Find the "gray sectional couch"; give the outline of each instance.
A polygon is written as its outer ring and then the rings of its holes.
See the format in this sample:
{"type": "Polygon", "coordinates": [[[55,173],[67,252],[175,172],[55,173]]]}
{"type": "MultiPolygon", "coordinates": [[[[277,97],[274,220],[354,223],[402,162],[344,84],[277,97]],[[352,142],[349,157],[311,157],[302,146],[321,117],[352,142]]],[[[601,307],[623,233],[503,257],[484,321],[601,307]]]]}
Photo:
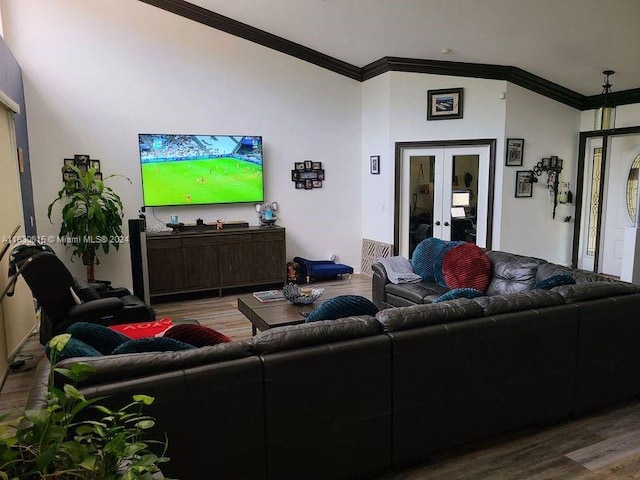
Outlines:
{"type": "MultiPolygon", "coordinates": [[[[88,397],[110,395],[109,402],[120,405],[135,393],[146,393],[158,399],[149,412],[158,418],[158,436],[167,431],[171,461],[163,469],[168,477],[186,479],[336,479],[369,478],[427,460],[432,453],[528,425],[549,424],[584,414],[596,408],[640,394],[640,286],[604,279],[534,259],[498,252],[489,253],[496,273],[510,262],[515,269],[503,268],[490,288],[507,288],[489,296],[436,303],[410,302],[392,288],[382,298],[379,265],[373,279],[374,299],[385,307],[401,298],[408,304],[383,309],[374,317],[353,317],[271,329],[254,336],[250,345],[236,342],[188,351],[123,355],[82,359],[97,366],[99,372],[79,386],[88,397]],[[570,272],[579,283],[547,290],[522,289],[523,280],[513,273],[535,264],[533,277],[570,272]]],[[[33,406],[42,401],[42,389],[35,388],[29,403],[33,406]]],[[[410,298],[429,296],[426,285],[422,291],[412,288],[410,298]]],[[[40,372],[46,378],[46,362],[40,372]]]]}

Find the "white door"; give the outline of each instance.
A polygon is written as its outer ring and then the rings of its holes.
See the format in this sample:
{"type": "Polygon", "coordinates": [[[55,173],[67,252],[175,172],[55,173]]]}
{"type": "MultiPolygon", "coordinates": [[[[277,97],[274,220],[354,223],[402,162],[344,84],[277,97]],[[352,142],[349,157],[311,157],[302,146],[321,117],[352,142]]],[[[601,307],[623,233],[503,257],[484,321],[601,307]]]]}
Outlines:
{"type": "Polygon", "coordinates": [[[633,161],[637,155],[640,143],[640,135],[625,135],[611,138],[606,171],[605,203],[603,213],[601,251],[601,260],[598,272],[619,277],[621,272],[625,229],[634,225],[629,214],[626,197],[628,176],[633,161]]]}
{"type": "Polygon", "coordinates": [[[409,148],[403,150],[401,173],[400,237],[399,253],[409,259],[414,249],[424,235],[445,240],[460,240],[472,242],[486,248],[489,189],[490,147],[487,145],[438,148],[409,148]]]}

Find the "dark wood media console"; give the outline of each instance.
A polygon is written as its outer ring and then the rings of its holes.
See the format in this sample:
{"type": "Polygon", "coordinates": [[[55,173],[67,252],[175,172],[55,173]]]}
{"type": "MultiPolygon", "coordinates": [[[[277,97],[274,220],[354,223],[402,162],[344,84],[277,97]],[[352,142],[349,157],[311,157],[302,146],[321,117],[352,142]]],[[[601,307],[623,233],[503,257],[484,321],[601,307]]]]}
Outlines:
{"type": "Polygon", "coordinates": [[[150,296],[154,296],[208,290],[218,290],[219,296],[225,288],[274,284],[285,284],[286,266],[285,228],[276,226],[271,227],[252,227],[216,230],[201,229],[192,231],[148,233],[146,239],[150,296]]]}

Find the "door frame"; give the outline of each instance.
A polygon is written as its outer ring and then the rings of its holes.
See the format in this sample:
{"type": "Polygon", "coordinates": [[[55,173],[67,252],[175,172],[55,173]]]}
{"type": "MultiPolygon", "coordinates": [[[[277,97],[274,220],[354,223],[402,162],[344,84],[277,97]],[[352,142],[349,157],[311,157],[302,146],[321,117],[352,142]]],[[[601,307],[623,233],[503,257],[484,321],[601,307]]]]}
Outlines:
{"type": "MultiPolygon", "coordinates": [[[[571,264],[573,268],[578,268],[580,251],[580,241],[582,225],[582,214],[583,202],[589,199],[584,199],[585,188],[584,184],[586,145],[588,139],[593,138],[602,138],[602,159],[600,185],[600,192],[604,192],[605,185],[607,178],[607,163],[609,160],[608,146],[610,137],[620,136],[640,133],[640,126],[635,126],[631,127],[617,128],[606,130],[580,132],[579,139],[578,162],[576,186],[575,220],[573,234],[571,264]]],[[[594,257],[594,263],[593,272],[598,272],[600,261],[603,220],[603,208],[599,208],[597,217],[596,246],[594,257]]]]}
{"type": "Polygon", "coordinates": [[[399,255],[400,243],[400,218],[402,170],[402,160],[404,151],[409,149],[440,148],[474,146],[489,146],[489,170],[488,187],[486,237],[486,249],[490,250],[492,246],[493,209],[494,205],[495,185],[495,174],[496,146],[497,140],[495,139],[480,139],[446,140],[403,142],[395,142],[395,168],[394,191],[394,242],[393,247],[394,255],[399,255]]]}

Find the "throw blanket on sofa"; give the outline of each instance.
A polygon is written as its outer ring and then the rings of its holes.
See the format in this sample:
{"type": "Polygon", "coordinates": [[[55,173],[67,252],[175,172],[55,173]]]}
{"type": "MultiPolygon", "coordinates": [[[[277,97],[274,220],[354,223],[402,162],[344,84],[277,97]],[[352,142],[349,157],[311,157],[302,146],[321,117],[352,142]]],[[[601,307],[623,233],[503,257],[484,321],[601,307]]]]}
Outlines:
{"type": "Polygon", "coordinates": [[[399,256],[394,256],[396,257],[382,258],[378,260],[384,267],[390,282],[395,284],[417,282],[423,280],[420,276],[414,272],[410,263],[406,258],[399,256]]]}

